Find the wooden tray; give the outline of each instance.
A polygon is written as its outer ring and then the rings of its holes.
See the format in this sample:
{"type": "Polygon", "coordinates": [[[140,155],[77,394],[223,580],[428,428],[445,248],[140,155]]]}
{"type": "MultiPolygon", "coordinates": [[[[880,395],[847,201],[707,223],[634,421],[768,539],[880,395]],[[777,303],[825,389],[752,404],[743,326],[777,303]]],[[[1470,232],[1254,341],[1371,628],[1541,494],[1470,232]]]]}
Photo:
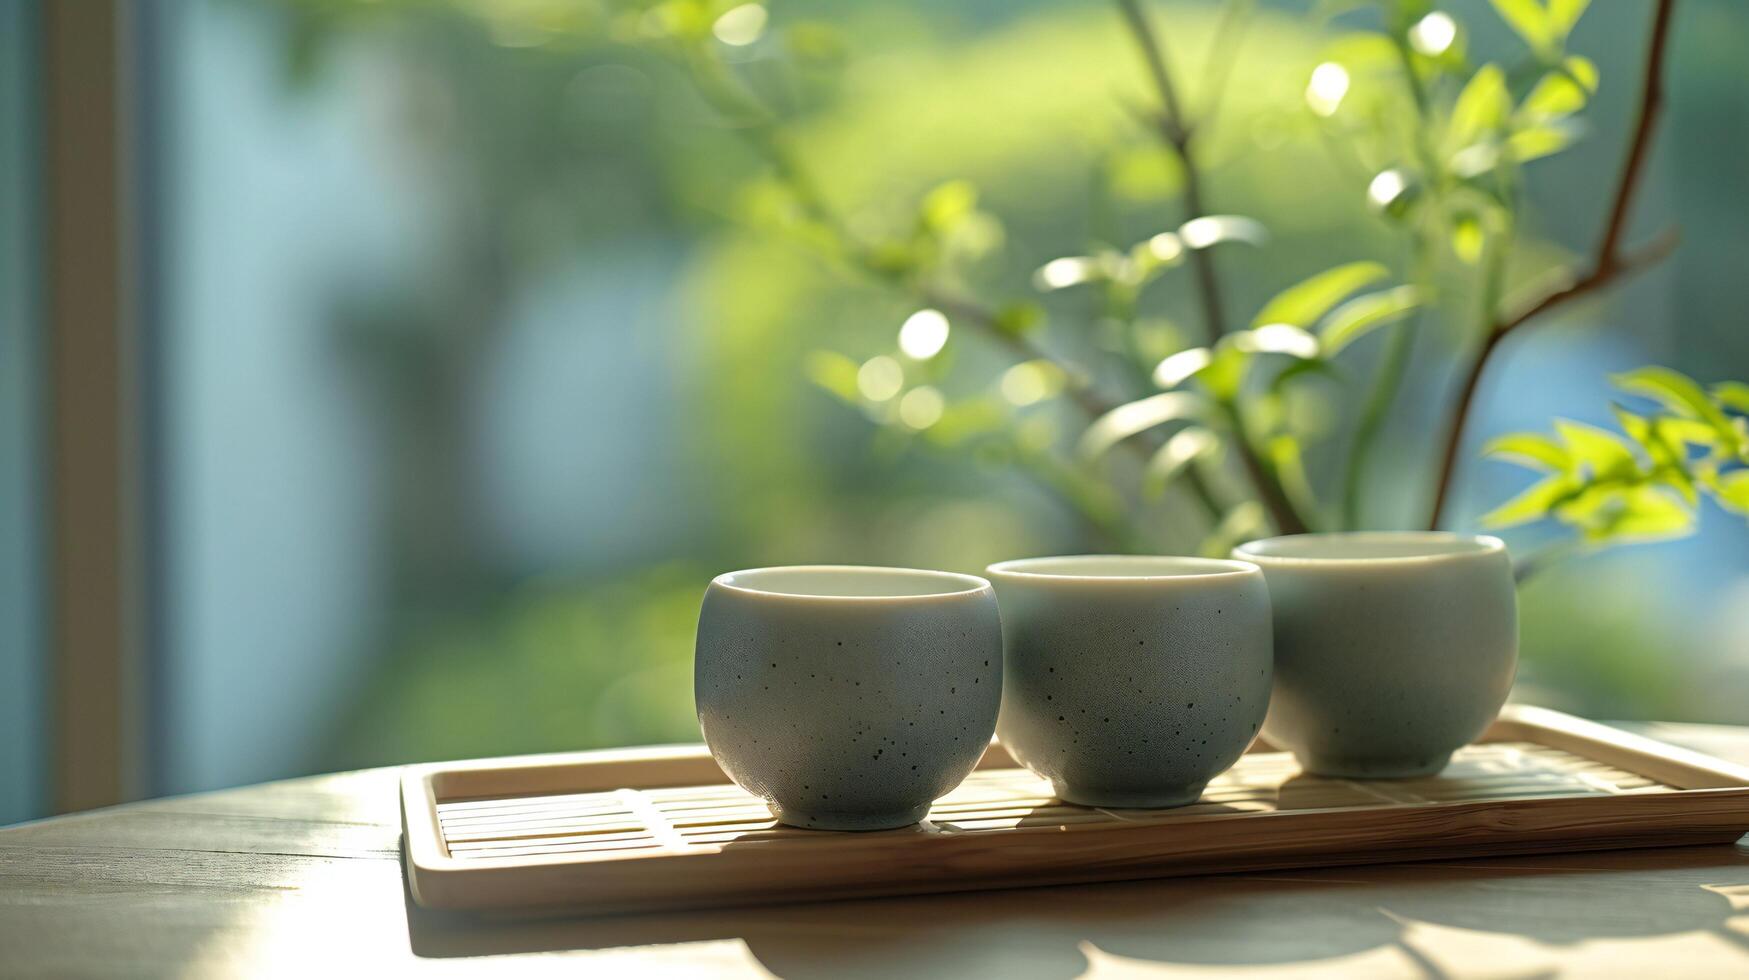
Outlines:
{"type": "Polygon", "coordinates": [[[763,802],[733,786],[702,747],[654,748],[439,764],[411,769],[401,784],[404,842],[411,893],[425,907],[486,910],[557,905],[582,914],[933,892],[1282,868],[1733,841],[1749,829],[1749,769],[1545,709],[1510,705],[1479,744],[1464,749],[1438,778],[1367,782],[1305,776],[1287,753],[1255,750],[1211,784],[1199,804],[1173,810],[1104,810],[1065,804],[994,744],[970,779],[937,803],[923,826],[872,833],[807,832],[775,824],[763,802]]]}

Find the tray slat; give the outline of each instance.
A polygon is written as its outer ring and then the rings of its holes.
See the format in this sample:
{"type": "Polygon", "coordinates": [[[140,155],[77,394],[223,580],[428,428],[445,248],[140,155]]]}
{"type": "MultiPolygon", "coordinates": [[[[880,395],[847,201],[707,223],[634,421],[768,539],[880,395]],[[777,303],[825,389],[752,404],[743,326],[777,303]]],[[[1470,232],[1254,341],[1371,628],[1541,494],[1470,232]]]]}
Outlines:
{"type": "Polygon", "coordinates": [[[1049,784],[1014,765],[998,745],[960,787],[938,801],[921,827],[862,834],[807,831],[776,824],[764,803],[731,784],[700,749],[666,749],[493,760],[425,767],[408,773],[402,788],[409,877],[415,899],[430,907],[483,909],[562,904],[580,912],[626,911],[1304,866],[1733,840],[1749,828],[1749,770],[1547,710],[1512,706],[1478,745],[1468,747],[1437,777],[1390,781],[1358,781],[1305,776],[1286,752],[1255,752],[1210,784],[1199,804],[1167,810],[1109,810],[1069,805],[1053,798],[1049,784]]]}

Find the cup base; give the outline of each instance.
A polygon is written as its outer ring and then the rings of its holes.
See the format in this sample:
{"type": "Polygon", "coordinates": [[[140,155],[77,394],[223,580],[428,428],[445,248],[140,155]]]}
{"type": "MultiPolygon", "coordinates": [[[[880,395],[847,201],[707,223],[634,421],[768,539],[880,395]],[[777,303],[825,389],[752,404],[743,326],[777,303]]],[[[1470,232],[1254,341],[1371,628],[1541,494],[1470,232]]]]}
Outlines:
{"type": "Polygon", "coordinates": [[[928,813],[930,804],[907,810],[877,813],[800,811],[791,809],[774,802],[768,802],[772,813],[779,822],[789,826],[804,829],[838,831],[873,831],[900,828],[919,823],[928,813]]]}
{"type": "Polygon", "coordinates": [[[1451,758],[1451,752],[1437,756],[1412,759],[1349,759],[1305,755],[1296,752],[1295,757],[1305,773],[1324,777],[1369,780],[1422,778],[1436,775],[1445,769],[1451,758]]]}
{"type": "Polygon", "coordinates": [[[1183,787],[1136,791],[1091,790],[1053,782],[1053,790],[1056,796],[1063,801],[1083,806],[1105,808],[1163,809],[1190,805],[1199,801],[1207,783],[1183,787]]]}

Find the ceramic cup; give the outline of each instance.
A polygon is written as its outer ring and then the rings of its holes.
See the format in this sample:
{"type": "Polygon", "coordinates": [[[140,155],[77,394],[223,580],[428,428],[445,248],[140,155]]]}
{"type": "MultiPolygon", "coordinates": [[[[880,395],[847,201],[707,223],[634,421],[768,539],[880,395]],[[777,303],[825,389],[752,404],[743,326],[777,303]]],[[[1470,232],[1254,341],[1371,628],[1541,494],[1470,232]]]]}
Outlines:
{"type": "Polygon", "coordinates": [[[1085,805],[1111,807],[1172,807],[1196,802],[1209,780],[1232,765],[1258,735],[1268,702],[1272,670],[1270,608],[1266,583],[1255,565],[1239,561],[1179,557],[1083,556],[1018,560],[994,564],[987,571],[1001,604],[1005,659],[1004,691],[998,736],[1018,762],[1052,783],[1058,798],[1085,805]]]}
{"type": "Polygon", "coordinates": [[[924,817],[933,801],[958,785],[973,769],[993,735],[1002,684],[1001,637],[996,601],[989,582],[979,577],[935,571],[849,566],[801,566],[732,572],[713,579],[703,600],[695,657],[695,695],[701,730],[717,762],[739,786],[767,801],[777,819],[792,826],[836,830],[876,830],[914,824],[924,817]]]}
{"type": "Polygon", "coordinates": [[[1283,536],[1244,544],[1232,553],[1263,568],[1274,606],[1276,681],[1264,737],[1293,752],[1308,773],[1353,778],[1406,778],[1439,772],[1455,750],[1479,737],[1498,713],[1514,680],[1517,652],[1516,596],[1510,559],[1499,538],[1437,532],[1358,532],[1283,536]]]}

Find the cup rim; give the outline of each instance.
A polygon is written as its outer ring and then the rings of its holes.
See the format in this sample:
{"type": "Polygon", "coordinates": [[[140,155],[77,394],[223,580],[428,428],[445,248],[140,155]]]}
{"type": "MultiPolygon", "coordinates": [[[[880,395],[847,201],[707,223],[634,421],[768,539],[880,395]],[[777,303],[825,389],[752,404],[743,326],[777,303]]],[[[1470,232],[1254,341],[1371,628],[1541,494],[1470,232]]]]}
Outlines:
{"type": "Polygon", "coordinates": [[[1333,566],[1354,567],[1409,564],[1429,564],[1470,559],[1504,553],[1506,549],[1504,541],[1497,536],[1446,531],[1339,531],[1280,535],[1246,542],[1235,547],[1232,552],[1235,558],[1253,562],[1261,566],[1333,566]],[[1272,554],[1269,549],[1293,542],[1312,544],[1343,541],[1361,544],[1420,545],[1430,549],[1420,553],[1373,555],[1272,554]],[[1461,545],[1454,551],[1450,545],[1461,545]]]}
{"type": "Polygon", "coordinates": [[[1152,583],[1200,581],[1213,581],[1259,574],[1259,567],[1245,559],[1160,555],[1087,554],[1066,556],[1047,556],[1007,560],[987,566],[986,574],[992,578],[1045,583],[1152,583]],[[1138,569],[1136,573],[1119,573],[1067,570],[1082,565],[1132,565],[1138,569]],[[1055,567],[1060,570],[1044,570],[1030,566],[1055,567]],[[1141,570],[1150,566],[1160,570],[1149,573],[1141,570]],[[1178,570],[1164,570],[1176,566],[1178,570]]]}
{"type": "Polygon", "coordinates": [[[897,602],[939,600],[975,595],[992,589],[988,580],[978,576],[948,571],[887,566],[832,564],[768,566],[721,573],[712,579],[710,586],[734,593],[766,599],[802,601],[857,602],[897,602]],[[821,591],[789,591],[757,587],[756,580],[774,573],[804,573],[828,576],[850,574],[918,578],[938,581],[955,587],[932,591],[912,591],[893,594],[855,594],[821,591]],[[737,581],[737,577],[752,577],[754,581],[737,581]]]}

